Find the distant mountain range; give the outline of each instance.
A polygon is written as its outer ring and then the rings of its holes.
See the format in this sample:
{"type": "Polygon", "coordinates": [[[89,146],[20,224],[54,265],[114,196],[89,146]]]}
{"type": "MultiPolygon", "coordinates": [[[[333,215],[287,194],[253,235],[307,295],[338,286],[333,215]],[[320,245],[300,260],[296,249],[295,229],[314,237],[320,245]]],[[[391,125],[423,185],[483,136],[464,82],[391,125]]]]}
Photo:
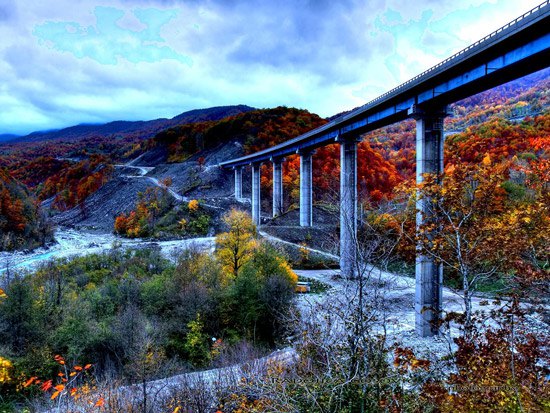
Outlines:
{"type": "Polygon", "coordinates": [[[102,137],[125,138],[130,135],[140,137],[146,139],[153,137],[159,131],[182,124],[205,121],[214,121],[222,119],[226,117],[254,110],[256,109],[245,105],[234,105],[232,106],[223,106],[204,109],[197,109],[182,113],[170,119],[163,118],[146,121],[115,121],[104,124],[81,124],[57,130],[43,131],[34,132],[25,136],[21,136],[5,134],[0,135],[0,143],[6,143],[39,142],[43,141],[61,139],[68,141],[102,137]]]}
{"type": "Polygon", "coordinates": [[[20,137],[19,135],[7,134],[0,134],[0,142],[2,142],[14,140],[20,137]]]}

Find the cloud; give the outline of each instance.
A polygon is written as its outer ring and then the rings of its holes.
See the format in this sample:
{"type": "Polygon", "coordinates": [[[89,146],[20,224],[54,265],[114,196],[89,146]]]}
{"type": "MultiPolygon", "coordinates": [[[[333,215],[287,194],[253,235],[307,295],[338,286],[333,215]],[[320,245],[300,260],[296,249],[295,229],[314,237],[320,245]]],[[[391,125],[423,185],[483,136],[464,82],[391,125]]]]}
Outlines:
{"type": "Polygon", "coordinates": [[[191,65],[193,61],[188,57],[178,53],[166,44],[160,33],[162,27],[178,15],[174,10],[140,9],[136,10],[132,13],[143,26],[142,28],[118,24],[126,14],[123,10],[111,7],[96,7],[94,12],[96,19],[95,26],[83,26],[77,22],[67,21],[49,21],[37,26],[33,32],[42,44],[57,50],[71,53],[78,58],[88,57],[101,63],[115,65],[119,59],[125,59],[132,63],[147,62],[155,62],[167,59],[172,59],[191,65]]]}
{"type": "Polygon", "coordinates": [[[6,0],[1,0],[0,3],[0,22],[5,22],[11,20],[16,13],[16,8],[15,4],[6,0]]]}
{"type": "Polygon", "coordinates": [[[19,2],[0,0],[0,100],[3,110],[0,120],[0,133],[23,133],[84,122],[169,117],[193,108],[240,103],[258,107],[282,105],[301,107],[326,116],[361,105],[412,77],[486,34],[495,25],[501,25],[537,4],[538,0],[527,0],[521,4],[504,0],[417,0],[412,7],[410,0],[273,0],[269,1],[229,0],[63,0],[36,2],[19,2]]]}

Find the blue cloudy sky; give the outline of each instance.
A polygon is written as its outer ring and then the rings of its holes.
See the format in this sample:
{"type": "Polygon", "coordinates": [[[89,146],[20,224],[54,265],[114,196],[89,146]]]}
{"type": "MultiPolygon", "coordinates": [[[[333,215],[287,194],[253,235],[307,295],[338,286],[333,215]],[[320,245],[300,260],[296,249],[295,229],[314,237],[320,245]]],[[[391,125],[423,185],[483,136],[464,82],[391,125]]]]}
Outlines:
{"type": "Polygon", "coordinates": [[[541,0],[244,0],[0,0],[0,133],[22,134],[37,130],[57,128],[79,123],[93,123],[121,119],[131,120],[171,117],[190,109],[233,104],[245,104],[261,108],[282,105],[298,107],[326,116],[358,106],[414,76],[539,4],[541,0]]]}

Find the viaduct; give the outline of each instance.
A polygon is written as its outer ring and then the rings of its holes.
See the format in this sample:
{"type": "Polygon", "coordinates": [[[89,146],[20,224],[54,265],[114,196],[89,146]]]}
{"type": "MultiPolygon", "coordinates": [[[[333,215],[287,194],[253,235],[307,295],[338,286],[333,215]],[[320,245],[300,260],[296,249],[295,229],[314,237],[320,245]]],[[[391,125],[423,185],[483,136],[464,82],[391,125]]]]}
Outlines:
{"type": "MultiPolygon", "coordinates": [[[[322,126],[278,145],[249,155],[223,162],[220,166],[235,170],[235,198],[242,199],[242,169],[250,165],[252,173],[251,205],[253,222],[260,225],[260,165],[270,161],[273,166],[273,217],[280,215],[283,207],[282,163],[287,155],[296,154],[300,155],[300,226],[312,226],[312,156],[316,148],[338,142],[340,146],[340,266],[342,277],[353,278],[357,255],[355,244],[357,227],[357,145],[364,133],[410,118],[416,119],[416,179],[420,184],[425,173],[443,173],[443,120],[447,113],[446,105],[548,67],[550,59],[550,2],[547,1],[433,67],[361,107],[322,126]]],[[[421,337],[438,334],[436,323],[442,308],[442,285],[443,269],[428,256],[416,254],[416,292],[415,297],[416,331],[421,337]]],[[[421,200],[417,202],[417,225],[423,221],[429,211],[421,200]]]]}

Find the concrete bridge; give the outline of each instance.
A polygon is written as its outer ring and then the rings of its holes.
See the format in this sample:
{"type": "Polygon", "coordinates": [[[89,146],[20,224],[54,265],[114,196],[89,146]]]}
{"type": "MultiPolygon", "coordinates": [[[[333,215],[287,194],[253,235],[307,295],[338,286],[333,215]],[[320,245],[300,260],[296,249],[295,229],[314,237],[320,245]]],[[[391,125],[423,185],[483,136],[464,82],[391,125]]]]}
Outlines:
{"type": "MultiPolygon", "coordinates": [[[[340,262],[341,272],[344,277],[353,277],[357,254],[356,248],[357,218],[357,145],[364,133],[410,118],[416,119],[416,182],[421,182],[425,173],[443,173],[443,120],[447,113],[446,105],[548,67],[550,60],[550,5],[548,0],[539,6],[417,76],[348,114],[341,116],[322,126],[290,140],[262,151],[221,163],[221,167],[233,169],[235,174],[235,196],[242,199],[242,171],[244,166],[250,166],[252,171],[252,216],[255,223],[260,225],[260,167],[262,163],[271,162],[273,166],[273,217],[280,215],[283,207],[282,163],[287,155],[296,154],[300,155],[300,226],[312,226],[312,157],[316,148],[338,142],[340,146],[340,262]]],[[[440,315],[442,304],[442,267],[434,262],[431,257],[418,254],[416,260],[416,291],[415,304],[417,333],[422,336],[437,335],[438,330],[434,322],[440,315]]],[[[420,200],[417,205],[417,225],[426,219],[427,208],[420,200]]]]}

